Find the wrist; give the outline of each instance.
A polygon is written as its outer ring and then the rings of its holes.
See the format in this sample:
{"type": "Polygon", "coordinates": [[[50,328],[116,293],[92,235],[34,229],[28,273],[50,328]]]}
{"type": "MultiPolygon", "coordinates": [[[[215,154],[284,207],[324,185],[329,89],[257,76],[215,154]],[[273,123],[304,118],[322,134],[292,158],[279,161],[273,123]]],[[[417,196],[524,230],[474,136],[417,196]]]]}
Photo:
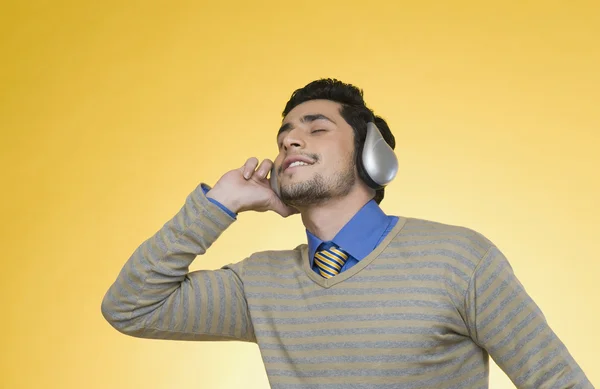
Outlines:
{"type": "Polygon", "coordinates": [[[207,198],[215,200],[224,206],[232,212],[236,214],[239,213],[240,207],[238,202],[228,194],[223,192],[218,189],[212,188],[206,194],[207,198]]]}

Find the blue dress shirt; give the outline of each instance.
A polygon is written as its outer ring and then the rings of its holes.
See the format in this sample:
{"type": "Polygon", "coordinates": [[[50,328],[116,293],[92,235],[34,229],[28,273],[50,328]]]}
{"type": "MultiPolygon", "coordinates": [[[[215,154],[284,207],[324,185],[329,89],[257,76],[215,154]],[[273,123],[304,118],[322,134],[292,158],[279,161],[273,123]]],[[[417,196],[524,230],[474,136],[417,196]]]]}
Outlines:
{"type": "MultiPolygon", "coordinates": [[[[350,255],[340,272],[347,270],[356,264],[374,250],[393,228],[398,220],[398,216],[389,216],[384,213],[374,199],[366,203],[338,233],[331,241],[350,255]]],[[[324,242],[307,230],[306,231],[308,242],[308,256],[311,267],[317,274],[320,274],[317,267],[314,264],[314,255],[320,244],[324,242]]]]}
{"type": "MultiPolygon", "coordinates": [[[[340,273],[352,267],[374,250],[393,228],[398,220],[398,216],[389,216],[384,213],[374,199],[366,203],[338,233],[331,241],[350,255],[340,273]]],[[[311,267],[318,275],[319,273],[318,269],[314,264],[314,254],[323,241],[306,229],[308,244],[308,254],[311,267]]],[[[225,212],[234,219],[237,219],[237,215],[215,199],[209,198],[210,201],[218,206],[225,212]]],[[[211,188],[202,183],[201,187],[205,195],[211,188]]]]}

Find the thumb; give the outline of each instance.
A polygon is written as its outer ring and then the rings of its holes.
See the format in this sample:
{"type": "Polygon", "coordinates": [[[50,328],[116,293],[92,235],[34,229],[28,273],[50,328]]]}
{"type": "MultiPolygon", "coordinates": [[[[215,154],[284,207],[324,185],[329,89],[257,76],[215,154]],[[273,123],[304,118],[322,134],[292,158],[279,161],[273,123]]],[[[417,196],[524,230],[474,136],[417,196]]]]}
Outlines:
{"type": "Polygon", "coordinates": [[[296,208],[289,206],[285,205],[277,196],[274,196],[271,201],[270,208],[273,211],[285,218],[286,217],[299,213],[299,212],[296,208]]]}

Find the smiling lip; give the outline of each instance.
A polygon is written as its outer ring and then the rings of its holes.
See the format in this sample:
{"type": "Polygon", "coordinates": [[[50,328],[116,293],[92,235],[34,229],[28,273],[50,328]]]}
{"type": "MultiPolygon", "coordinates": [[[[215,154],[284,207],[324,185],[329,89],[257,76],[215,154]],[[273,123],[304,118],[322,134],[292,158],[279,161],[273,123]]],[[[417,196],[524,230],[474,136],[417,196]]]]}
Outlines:
{"type": "MultiPolygon", "coordinates": [[[[303,156],[298,155],[296,156],[291,156],[285,159],[283,163],[283,171],[285,171],[289,168],[292,163],[297,162],[303,162],[309,165],[313,165],[314,161],[308,158],[303,156]]],[[[304,165],[298,165],[301,166],[306,166],[304,165]]]]}
{"type": "Polygon", "coordinates": [[[285,171],[289,171],[302,167],[308,167],[312,165],[295,165],[297,166],[292,166],[288,167],[285,171]]]}

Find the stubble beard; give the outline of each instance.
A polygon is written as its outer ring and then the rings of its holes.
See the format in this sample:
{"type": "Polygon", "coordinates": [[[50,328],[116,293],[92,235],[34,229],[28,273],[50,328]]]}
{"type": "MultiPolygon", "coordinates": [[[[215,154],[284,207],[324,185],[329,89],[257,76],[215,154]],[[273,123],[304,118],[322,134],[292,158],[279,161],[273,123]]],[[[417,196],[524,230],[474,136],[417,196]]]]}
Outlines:
{"type": "Polygon", "coordinates": [[[343,197],[349,194],[356,182],[356,177],[354,171],[354,163],[349,162],[346,169],[336,173],[334,177],[326,179],[320,174],[316,174],[310,179],[306,181],[287,185],[281,187],[281,199],[284,204],[294,207],[303,207],[322,204],[332,199],[343,197]]]}

